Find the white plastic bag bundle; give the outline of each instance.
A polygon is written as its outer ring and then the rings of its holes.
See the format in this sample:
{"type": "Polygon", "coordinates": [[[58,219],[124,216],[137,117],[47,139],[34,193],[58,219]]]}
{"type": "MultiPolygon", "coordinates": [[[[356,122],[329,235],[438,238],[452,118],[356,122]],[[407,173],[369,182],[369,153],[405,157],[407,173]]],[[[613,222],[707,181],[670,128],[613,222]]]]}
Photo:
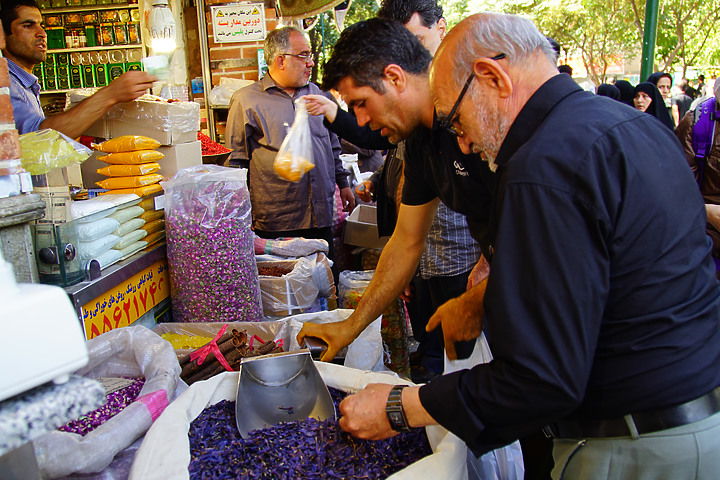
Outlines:
{"type": "MultiPolygon", "coordinates": [[[[511,444],[487,453],[479,458],[474,456],[471,451],[467,449],[467,466],[470,479],[487,480],[524,480],[524,466],[522,452],[519,440],[511,444]]],[[[465,369],[470,369],[476,365],[490,362],[494,358],[483,333],[477,340],[473,351],[469,358],[451,361],[444,355],[445,366],[443,370],[445,374],[465,369]]]]}
{"type": "Polygon", "coordinates": [[[147,328],[139,326],[129,326],[108,332],[88,341],[89,364],[74,373],[90,378],[113,377],[145,377],[145,383],[136,400],[105,423],[83,437],[74,433],[55,431],[45,435],[33,442],[38,465],[44,478],[56,478],[75,473],[87,474],[103,471],[117,454],[128,447],[145,433],[168,405],[185,385],[179,381],[180,368],[172,346],[147,328]]]}

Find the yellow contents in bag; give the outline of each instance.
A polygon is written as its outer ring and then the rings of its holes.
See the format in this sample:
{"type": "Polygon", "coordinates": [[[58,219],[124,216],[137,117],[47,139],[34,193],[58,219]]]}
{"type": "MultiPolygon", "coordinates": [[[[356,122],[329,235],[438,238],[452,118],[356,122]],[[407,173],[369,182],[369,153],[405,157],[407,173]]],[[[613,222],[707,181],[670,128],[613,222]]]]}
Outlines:
{"type": "Polygon", "coordinates": [[[130,151],[153,149],[158,148],[161,144],[157,141],[151,138],[145,136],[125,135],[108,140],[99,144],[92,144],[94,149],[104,152],[109,153],[132,152],[130,151]]]}
{"type": "Polygon", "coordinates": [[[281,178],[293,182],[298,182],[306,172],[316,167],[313,163],[302,157],[293,157],[290,155],[278,155],[275,160],[274,165],[274,172],[281,178]]]}
{"type": "Polygon", "coordinates": [[[146,221],[147,224],[161,218],[164,218],[164,210],[163,209],[159,210],[147,210],[138,217],[146,221]]]}
{"type": "Polygon", "coordinates": [[[164,229],[157,232],[150,234],[147,235],[143,240],[147,242],[148,245],[151,245],[156,242],[164,238],[165,236],[165,231],[164,229]]]}
{"type": "Polygon", "coordinates": [[[148,175],[135,176],[121,177],[112,177],[95,183],[102,188],[107,189],[118,189],[139,187],[147,185],[151,185],[156,183],[163,179],[163,176],[158,174],[152,174],[148,175]]]}
{"type": "Polygon", "coordinates": [[[141,227],[144,230],[149,234],[151,234],[164,229],[164,225],[165,223],[164,219],[158,219],[147,223],[141,227]]]}
{"type": "Polygon", "coordinates": [[[147,164],[131,165],[125,165],[121,164],[115,165],[111,165],[98,169],[96,173],[110,177],[118,177],[153,174],[161,168],[159,163],[145,163],[147,164]]]}
{"type": "Polygon", "coordinates": [[[98,195],[117,194],[135,194],[141,197],[145,196],[162,191],[162,187],[158,184],[153,184],[140,187],[132,188],[125,188],[109,190],[105,192],[102,192],[98,195]]]}
{"type": "Polygon", "coordinates": [[[99,156],[98,160],[111,164],[120,165],[135,165],[156,162],[164,157],[163,153],[153,150],[139,150],[139,151],[116,153],[112,153],[107,155],[99,156]]]}

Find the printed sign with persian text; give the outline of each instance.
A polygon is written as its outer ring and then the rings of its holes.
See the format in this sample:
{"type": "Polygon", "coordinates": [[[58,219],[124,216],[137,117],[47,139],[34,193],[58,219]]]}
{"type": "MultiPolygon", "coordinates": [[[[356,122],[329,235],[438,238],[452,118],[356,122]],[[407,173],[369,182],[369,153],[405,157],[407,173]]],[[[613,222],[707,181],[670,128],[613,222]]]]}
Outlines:
{"type": "Polygon", "coordinates": [[[243,42],[263,41],[266,34],[265,26],[264,7],[264,3],[238,3],[216,6],[211,6],[211,13],[213,29],[213,35],[215,43],[243,42]]]}
{"type": "Polygon", "coordinates": [[[153,264],[124,282],[111,289],[83,306],[81,312],[84,323],[86,336],[88,340],[96,337],[105,332],[118,328],[128,326],[169,296],[170,291],[168,274],[167,261],[163,259],[153,264]]]}

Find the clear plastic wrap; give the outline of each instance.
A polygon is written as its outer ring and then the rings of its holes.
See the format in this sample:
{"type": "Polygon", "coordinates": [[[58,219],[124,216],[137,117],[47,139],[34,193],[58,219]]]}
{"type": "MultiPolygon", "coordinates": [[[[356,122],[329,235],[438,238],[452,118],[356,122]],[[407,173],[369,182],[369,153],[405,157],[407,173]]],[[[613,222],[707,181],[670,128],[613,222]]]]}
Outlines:
{"type": "MultiPolygon", "coordinates": [[[[88,341],[89,364],[75,373],[88,378],[115,377],[145,377],[145,383],[136,400],[115,416],[83,437],[74,433],[55,431],[32,441],[43,478],[56,478],[74,473],[86,474],[103,471],[118,453],[123,451],[144,434],[169,403],[184,389],[184,383],[179,381],[180,368],[171,345],[146,328],[138,326],[129,326],[108,332],[88,341]]],[[[105,476],[101,478],[122,478],[105,476]]]]}
{"type": "Polygon", "coordinates": [[[78,223],[77,228],[78,240],[82,242],[90,242],[112,233],[120,227],[120,223],[114,218],[105,217],[91,222],[78,223]]]}
{"type": "Polygon", "coordinates": [[[22,154],[22,165],[24,169],[33,175],[45,174],[55,169],[84,162],[91,154],[92,150],[62,134],[52,129],[45,129],[25,134],[19,136],[22,154]]]}
{"type": "Polygon", "coordinates": [[[309,125],[308,114],[304,98],[300,98],[295,101],[295,116],[294,121],[280,147],[276,156],[273,167],[276,174],[282,179],[293,182],[299,182],[307,172],[315,167],[313,156],[312,138],[309,125]]]}
{"type": "Polygon", "coordinates": [[[309,257],[302,257],[295,260],[287,260],[258,262],[258,269],[260,273],[260,285],[262,298],[263,310],[266,315],[288,315],[300,313],[311,307],[319,296],[327,298],[332,296],[335,292],[333,279],[330,263],[323,253],[309,257]],[[289,272],[280,276],[270,275],[262,275],[265,268],[273,269],[273,268],[289,272]]]}
{"type": "Polygon", "coordinates": [[[258,275],[255,259],[251,226],[251,206],[246,181],[246,170],[209,165],[200,165],[181,170],[170,180],[162,183],[165,193],[165,227],[167,238],[167,252],[174,320],[182,322],[224,321],[260,321],[263,317],[258,275]]]}

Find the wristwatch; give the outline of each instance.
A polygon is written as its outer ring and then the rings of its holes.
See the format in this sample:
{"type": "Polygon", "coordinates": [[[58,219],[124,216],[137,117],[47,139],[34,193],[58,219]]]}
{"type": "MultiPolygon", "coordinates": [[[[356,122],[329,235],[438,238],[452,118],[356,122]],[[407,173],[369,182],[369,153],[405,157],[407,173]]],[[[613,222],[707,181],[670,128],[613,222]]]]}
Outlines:
{"type": "Polygon", "coordinates": [[[392,429],[398,432],[409,431],[410,429],[402,406],[401,395],[402,390],[407,387],[405,385],[394,385],[389,394],[385,410],[386,410],[386,414],[392,429]]]}

